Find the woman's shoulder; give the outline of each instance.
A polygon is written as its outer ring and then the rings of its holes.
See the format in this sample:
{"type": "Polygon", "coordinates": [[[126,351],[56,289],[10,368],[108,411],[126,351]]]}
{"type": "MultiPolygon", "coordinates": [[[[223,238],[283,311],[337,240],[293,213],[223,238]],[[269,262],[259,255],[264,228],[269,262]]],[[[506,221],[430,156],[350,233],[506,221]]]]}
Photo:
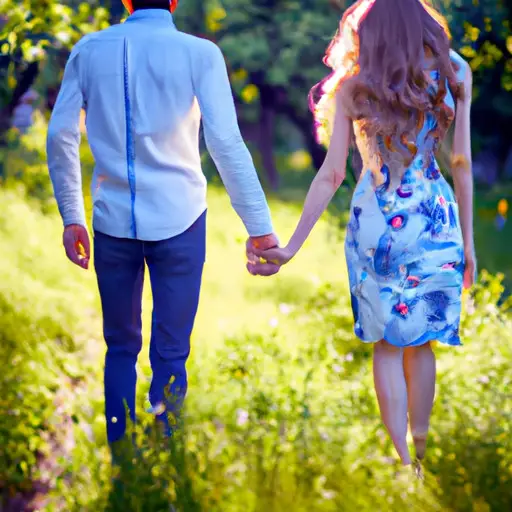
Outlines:
{"type": "Polygon", "coordinates": [[[461,83],[465,82],[467,76],[470,69],[469,63],[458,53],[454,50],[450,48],[450,57],[451,61],[455,64],[457,79],[458,82],[461,83]]]}

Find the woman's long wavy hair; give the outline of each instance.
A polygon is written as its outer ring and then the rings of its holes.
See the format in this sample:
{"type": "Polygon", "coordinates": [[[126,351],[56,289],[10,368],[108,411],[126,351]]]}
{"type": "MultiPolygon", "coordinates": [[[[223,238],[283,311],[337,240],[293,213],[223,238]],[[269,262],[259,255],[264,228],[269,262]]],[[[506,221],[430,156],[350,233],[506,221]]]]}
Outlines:
{"type": "Polygon", "coordinates": [[[353,120],[360,121],[362,130],[370,137],[377,135],[399,140],[415,136],[419,121],[427,111],[433,111],[443,102],[447,92],[446,82],[457,99],[463,90],[457,86],[456,70],[450,58],[450,37],[446,22],[442,16],[424,0],[359,0],[346,11],[340,25],[340,29],[329,47],[324,62],[334,68],[334,73],[312,90],[310,100],[314,112],[319,103],[314,96],[330,94],[328,90],[339,91],[345,112],[353,120]],[[439,86],[434,94],[428,87],[426,68],[436,69],[439,74],[439,86]]]}

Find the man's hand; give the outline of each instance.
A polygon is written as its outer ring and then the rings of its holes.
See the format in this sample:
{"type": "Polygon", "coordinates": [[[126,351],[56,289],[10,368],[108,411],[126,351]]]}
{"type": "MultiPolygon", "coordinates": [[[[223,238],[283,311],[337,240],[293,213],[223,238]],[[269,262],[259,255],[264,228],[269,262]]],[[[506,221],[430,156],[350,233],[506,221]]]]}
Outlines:
{"type": "Polygon", "coordinates": [[[247,266],[247,270],[253,275],[270,276],[276,274],[279,270],[281,266],[266,262],[262,262],[258,256],[256,256],[255,251],[263,251],[272,248],[278,247],[278,240],[275,234],[268,235],[257,237],[251,237],[247,240],[246,247],[246,253],[248,261],[247,266]]]}
{"type": "Polygon", "coordinates": [[[63,242],[67,257],[76,265],[84,269],[88,269],[90,257],[90,241],[87,229],[83,226],[74,224],[65,227],[63,238],[63,242]]]}

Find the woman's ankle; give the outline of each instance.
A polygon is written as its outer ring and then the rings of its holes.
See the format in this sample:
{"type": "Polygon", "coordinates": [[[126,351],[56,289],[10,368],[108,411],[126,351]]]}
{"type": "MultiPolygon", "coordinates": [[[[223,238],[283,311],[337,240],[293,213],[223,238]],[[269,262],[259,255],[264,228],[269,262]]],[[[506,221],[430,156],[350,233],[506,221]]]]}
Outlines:
{"type": "Polygon", "coordinates": [[[413,432],[412,435],[416,453],[416,457],[420,460],[424,459],[426,452],[428,434],[428,430],[427,432],[413,432]]]}

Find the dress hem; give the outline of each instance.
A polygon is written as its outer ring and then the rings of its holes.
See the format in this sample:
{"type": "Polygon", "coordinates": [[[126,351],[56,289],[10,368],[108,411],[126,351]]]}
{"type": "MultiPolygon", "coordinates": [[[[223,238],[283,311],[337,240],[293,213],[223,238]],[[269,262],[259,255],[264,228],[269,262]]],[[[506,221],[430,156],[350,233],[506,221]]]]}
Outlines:
{"type": "Polygon", "coordinates": [[[378,339],[374,340],[365,339],[359,335],[354,331],[355,336],[359,339],[366,344],[373,344],[377,343],[382,340],[396,347],[401,348],[418,347],[430,342],[438,342],[444,345],[453,346],[463,346],[463,345],[458,336],[450,339],[454,341],[448,341],[441,339],[437,336],[433,334],[426,337],[421,337],[411,343],[405,344],[399,343],[385,338],[384,335],[378,339]]]}

